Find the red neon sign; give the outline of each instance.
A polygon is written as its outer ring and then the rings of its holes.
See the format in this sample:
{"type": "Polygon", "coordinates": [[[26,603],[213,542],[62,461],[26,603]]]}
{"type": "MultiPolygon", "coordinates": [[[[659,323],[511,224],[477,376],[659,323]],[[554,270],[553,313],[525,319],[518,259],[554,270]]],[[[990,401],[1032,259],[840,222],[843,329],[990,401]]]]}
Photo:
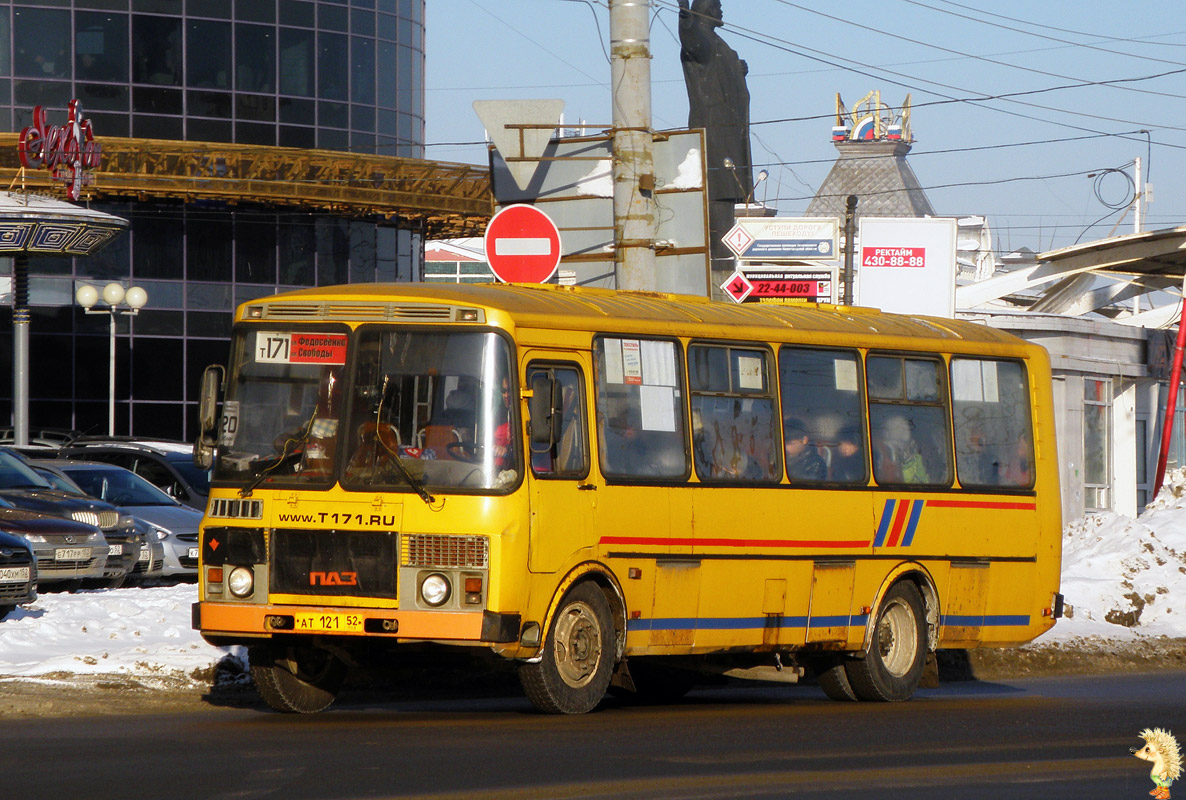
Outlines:
{"type": "Polygon", "coordinates": [[[100,167],[101,147],[94,139],[91,121],[84,118],[79,101],[75,98],[68,105],[68,122],[66,126],[48,125],[45,108],[37,105],[33,112],[33,124],[23,129],[18,139],[18,151],[22,165],[32,169],[43,167],[50,171],[53,179],[66,183],[68,198],[78,200],[81,187],[90,182],[92,172],[100,167]]]}

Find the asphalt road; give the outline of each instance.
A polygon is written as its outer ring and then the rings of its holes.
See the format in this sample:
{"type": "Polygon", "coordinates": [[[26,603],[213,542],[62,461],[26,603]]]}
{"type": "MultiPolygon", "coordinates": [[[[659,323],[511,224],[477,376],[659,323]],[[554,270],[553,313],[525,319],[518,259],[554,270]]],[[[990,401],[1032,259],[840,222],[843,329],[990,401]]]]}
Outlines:
{"type": "Polygon", "coordinates": [[[668,706],[629,706],[610,699],[595,714],[566,718],[537,715],[521,697],[359,703],[307,718],[282,715],[261,708],[221,708],[189,714],[7,721],[0,727],[0,797],[241,800],[411,797],[464,798],[777,798],[781,797],[970,798],[1146,798],[1151,788],[1148,765],[1127,754],[1143,727],[1164,727],[1186,735],[1186,672],[946,684],[902,704],[849,704],[826,701],[817,688],[759,685],[694,691],[682,702],[668,706]]]}

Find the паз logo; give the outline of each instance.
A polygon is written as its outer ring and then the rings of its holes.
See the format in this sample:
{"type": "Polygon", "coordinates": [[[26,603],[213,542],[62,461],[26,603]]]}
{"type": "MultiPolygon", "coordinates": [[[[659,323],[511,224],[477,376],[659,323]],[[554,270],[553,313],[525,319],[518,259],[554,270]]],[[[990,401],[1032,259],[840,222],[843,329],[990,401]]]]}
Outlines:
{"type": "Polygon", "coordinates": [[[309,574],[309,582],[311,586],[358,586],[357,572],[342,572],[332,571],[326,572],[314,571],[309,574]]]}

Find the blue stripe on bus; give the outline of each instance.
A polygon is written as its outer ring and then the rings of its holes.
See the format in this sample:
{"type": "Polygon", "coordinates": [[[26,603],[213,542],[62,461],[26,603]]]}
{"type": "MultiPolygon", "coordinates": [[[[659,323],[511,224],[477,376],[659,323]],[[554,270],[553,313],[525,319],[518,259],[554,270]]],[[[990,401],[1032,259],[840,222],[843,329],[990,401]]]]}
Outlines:
{"type": "Polygon", "coordinates": [[[925,504],[925,500],[918,499],[913,501],[909,519],[907,525],[906,532],[901,542],[901,546],[906,547],[911,545],[921,514],[925,504]]]}
{"type": "MultiPolygon", "coordinates": [[[[773,617],[762,616],[758,617],[726,618],[668,618],[634,619],[628,621],[627,631],[704,630],[736,630],[763,629],[771,626],[781,628],[807,628],[808,618],[804,616],[787,616],[773,617]]],[[[818,627],[855,626],[863,626],[867,624],[868,614],[811,617],[811,624],[818,627]]]]}
{"type": "Polygon", "coordinates": [[[1030,624],[1030,615],[946,615],[941,618],[941,624],[945,626],[977,626],[986,627],[1009,626],[1022,626],[1030,624]]]}
{"type": "Polygon", "coordinates": [[[892,521],[896,501],[893,499],[886,499],[881,517],[880,524],[875,537],[874,543],[874,547],[880,547],[884,546],[885,540],[892,521]]]}

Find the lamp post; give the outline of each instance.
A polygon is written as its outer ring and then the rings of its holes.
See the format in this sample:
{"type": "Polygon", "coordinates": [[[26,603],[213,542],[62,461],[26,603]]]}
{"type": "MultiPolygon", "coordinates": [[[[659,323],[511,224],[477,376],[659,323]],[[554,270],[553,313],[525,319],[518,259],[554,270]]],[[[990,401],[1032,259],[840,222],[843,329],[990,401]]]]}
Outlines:
{"type": "Polygon", "coordinates": [[[111,282],[104,287],[101,293],[95,287],[88,284],[82,284],[76,289],[75,299],[87,314],[108,314],[110,318],[109,331],[109,388],[108,433],[110,437],[115,435],[116,336],[116,318],[119,313],[136,316],[148,301],[147,293],[143,288],[134,286],[126,290],[120,283],[111,282]],[[100,297],[107,304],[106,308],[94,308],[100,297]]]}

